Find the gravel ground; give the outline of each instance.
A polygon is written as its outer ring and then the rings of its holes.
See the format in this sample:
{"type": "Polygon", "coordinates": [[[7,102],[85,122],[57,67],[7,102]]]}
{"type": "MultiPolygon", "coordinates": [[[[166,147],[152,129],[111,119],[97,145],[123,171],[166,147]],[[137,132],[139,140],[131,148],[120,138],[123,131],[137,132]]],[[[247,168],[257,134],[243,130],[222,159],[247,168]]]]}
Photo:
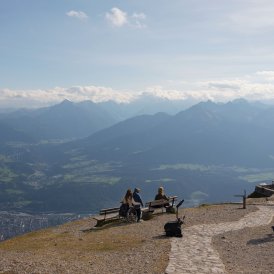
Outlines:
{"type": "Polygon", "coordinates": [[[274,273],[274,233],[271,228],[274,224],[274,219],[270,225],[251,228],[245,228],[239,231],[228,232],[214,237],[213,242],[214,247],[218,250],[220,256],[226,268],[227,273],[232,274],[238,273],[253,274],[265,274],[274,273]]]}
{"type": "MultiPolygon", "coordinates": [[[[274,219],[272,223],[266,226],[262,226],[253,228],[245,228],[239,231],[228,232],[214,237],[213,242],[214,247],[218,252],[226,268],[228,274],[242,273],[247,274],[265,274],[274,273],[274,263],[273,259],[274,255],[274,233],[271,228],[274,224],[274,219]]],[[[272,204],[274,207],[274,196],[266,198],[247,199],[247,209],[251,203],[251,205],[259,205],[272,204]]]]}
{"type": "MultiPolygon", "coordinates": [[[[170,238],[165,238],[163,228],[167,221],[175,220],[175,214],[162,214],[155,216],[152,220],[131,224],[122,224],[107,227],[103,229],[83,232],[96,224],[91,218],[68,223],[59,227],[34,232],[0,243],[0,273],[116,273],[142,273],[157,274],[164,273],[168,263],[170,248],[170,238]]],[[[182,227],[189,227],[197,224],[226,222],[238,220],[248,213],[257,210],[255,206],[249,204],[246,210],[241,209],[241,205],[229,204],[220,204],[180,210],[179,216],[185,215],[185,223],[182,227]]],[[[244,262],[236,258],[233,262],[232,258],[227,261],[228,255],[223,252],[223,245],[229,243],[234,243],[236,239],[228,237],[236,237],[239,244],[239,253],[242,248],[241,243],[250,242],[248,249],[256,249],[259,245],[251,241],[255,239],[260,239],[260,235],[240,232],[232,236],[217,237],[214,242],[229,270],[230,264],[236,264],[239,270],[244,268],[244,262]]],[[[262,242],[266,248],[265,255],[268,251],[273,256],[273,242],[262,242]],[[272,244],[272,248],[267,244],[272,244]]],[[[234,258],[234,249],[230,247],[229,255],[234,258]]],[[[261,261],[260,253],[256,260],[261,261]]],[[[269,231],[269,226],[264,229],[269,231]]],[[[233,271],[230,273],[242,273],[233,271]]],[[[252,260],[250,256],[246,259],[252,260]]]]}

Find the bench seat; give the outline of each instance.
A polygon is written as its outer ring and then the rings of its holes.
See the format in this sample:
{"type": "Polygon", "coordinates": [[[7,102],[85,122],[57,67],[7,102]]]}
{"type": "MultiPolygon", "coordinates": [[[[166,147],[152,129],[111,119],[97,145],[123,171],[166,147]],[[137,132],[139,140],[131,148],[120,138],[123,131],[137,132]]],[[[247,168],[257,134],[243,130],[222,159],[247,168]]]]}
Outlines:
{"type": "Polygon", "coordinates": [[[101,226],[109,221],[113,220],[118,219],[120,218],[119,213],[119,207],[115,207],[113,208],[101,209],[99,213],[99,216],[93,217],[97,222],[98,223],[94,226],[96,227],[101,226]]]}

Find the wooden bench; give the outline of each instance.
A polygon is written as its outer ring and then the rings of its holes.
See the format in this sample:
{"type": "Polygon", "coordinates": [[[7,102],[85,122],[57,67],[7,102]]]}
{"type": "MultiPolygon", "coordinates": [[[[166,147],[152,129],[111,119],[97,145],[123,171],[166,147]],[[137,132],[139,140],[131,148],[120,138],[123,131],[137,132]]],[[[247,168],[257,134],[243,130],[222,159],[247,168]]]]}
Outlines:
{"type": "Polygon", "coordinates": [[[173,208],[178,197],[176,196],[171,196],[167,198],[169,199],[167,200],[163,199],[159,200],[156,200],[150,201],[145,204],[148,209],[149,212],[153,212],[155,208],[161,208],[163,213],[163,211],[167,203],[170,205],[169,207],[173,208]]]}
{"type": "MultiPolygon", "coordinates": [[[[132,222],[136,219],[136,215],[134,211],[131,211],[131,209],[129,209],[128,214],[125,216],[120,216],[119,213],[120,207],[115,207],[113,208],[101,209],[99,213],[100,216],[95,217],[93,217],[97,222],[95,226],[96,227],[100,227],[106,224],[116,220],[125,220],[128,222],[132,222]],[[101,215],[102,217],[100,218],[101,215]],[[133,213],[130,213],[131,212],[133,213]]],[[[147,208],[145,208],[141,210],[147,210],[147,208]]]]}
{"type": "MultiPolygon", "coordinates": [[[[126,218],[119,215],[119,213],[120,207],[116,207],[112,208],[100,209],[99,216],[93,217],[97,222],[95,226],[96,227],[100,227],[106,224],[115,220],[124,219],[126,218]]],[[[144,215],[148,213],[149,214],[154,212],[155,207],[159,207],[162,208],[162,213],[165,206],[167,203],[171,204],[170,207],[174,207],[177,196],[171,196],[168,201],[166,200],[156,200],[145,203],[146,207],[145,208],[141,208],[142,214],[144,215]]]]}
{"type": "Polygon", "coordinates": [[[92,218],[97,221],[97,225],[96,223],[95,227],[99,227],[111,221],[116,219],[120,219],[119,211],[120,207],[115,207],[113,208],[101,209],[99,213],[100,216],[104,216],[100,218],[99,216],[95,217],[92,218]]]}

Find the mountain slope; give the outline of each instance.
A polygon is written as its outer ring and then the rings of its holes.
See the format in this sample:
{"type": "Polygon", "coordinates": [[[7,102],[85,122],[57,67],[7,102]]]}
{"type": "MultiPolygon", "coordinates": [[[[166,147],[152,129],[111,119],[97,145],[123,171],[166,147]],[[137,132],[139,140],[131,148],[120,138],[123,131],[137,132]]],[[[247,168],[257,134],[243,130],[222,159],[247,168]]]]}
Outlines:
{"type": "Polygon", "coordinates": [[[66,100],[59,104],[49,107],[36,110],[20,111],[2,116],[2,120],[11,127],[17,130],[19,130],[39,140],[52,139],[60,139],[83,138],[101,129],[109,126],[115,123],[116,121],[109,113],[98,105],[89,101],[78,103],[73,103],[67,100],[66,100]]]}
{"type": "MultiPolygon", "coordinates": [[[[268,113],[274,110],[270,109],[261,109],[244,102],[237,101],[226,104],[219,105],[211,102],[201,103],[192,107],[173,116],[165,117],[161,122],[161,118],[155,123],[156,117],[143,116],[122,122],[92,136],[85,140],[82,145],[86,151],[94,157],[99,159],[110,160],[143,161],[168,162],[188,161],[198,163],[217,164],[239,164],[251,166],[261,165],[272,166],[273,162],[271,155],[274,155],[274,146],[272,141],[274,136],[274,130],[271,125],[271,115],[268,113]],[[263,116],[270,118],[264,124],[263,116]]],[[[81,147],[81,142],[77,144],[81,147]]]]}
{"type": "Polygon", "coordinates": [[[22,142],[29,143],[34,141],[35,140],[23,132],[16,130],[9,126],[5,124],[0,122],[0,143],[4,143],[3,144],[11,142],[22,142]]]}

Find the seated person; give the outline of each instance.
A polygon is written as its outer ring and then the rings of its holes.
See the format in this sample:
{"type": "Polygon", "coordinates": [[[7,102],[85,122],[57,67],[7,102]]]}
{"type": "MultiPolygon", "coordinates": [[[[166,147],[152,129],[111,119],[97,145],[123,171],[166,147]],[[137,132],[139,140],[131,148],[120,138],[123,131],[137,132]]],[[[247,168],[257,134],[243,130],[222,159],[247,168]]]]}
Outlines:
{"type": "Polygon", "coordinates": [[[133,195],[131,189],[128,189],[122,201],[121,200],[122,205],[120,206],[119,215],[125,217],[129,208],[133,206],[133,195]]]}
{"type": "Polygon", "coordinates": [[[123,204],[127,204],[129,207],[133,205],[133,195],[131,189],[128,189],[122,201],[123,204]]]}
{"type": "MultiPolygon", "coordinates": [[[[158,193],[155,197],[155,200],[165,200],[168,202],[163,205],[166,207],[170,206],[169,205],[169,199],[164,193],[164,189],[163,187],[159,187],[158,189],[158,193]]],[[[159,207],[163,207],[161,206],[156,206],[159,207]]]]}
{"type": "Polygon", "coordinates": [[[141,214],[141,206],[143,206],[143,202],[139,193],[140,193],[140,189],[139,188],[135,188],[133,194],[133,196],[134,206],[137,213],[137,222],[140,222],[141,214]]]}

